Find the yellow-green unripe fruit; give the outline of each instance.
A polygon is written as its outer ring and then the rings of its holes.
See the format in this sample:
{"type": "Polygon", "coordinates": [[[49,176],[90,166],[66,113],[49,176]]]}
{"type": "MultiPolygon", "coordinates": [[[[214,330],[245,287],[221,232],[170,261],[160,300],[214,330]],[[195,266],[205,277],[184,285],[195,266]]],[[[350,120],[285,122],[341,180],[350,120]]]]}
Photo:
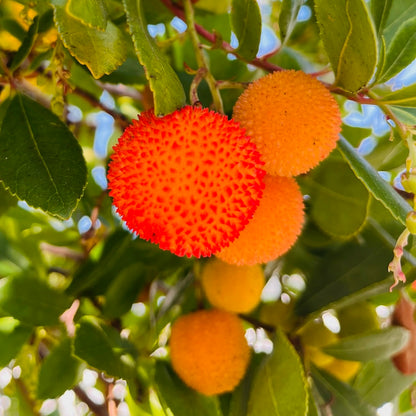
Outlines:
{"type": "Polygon", "coordinates": [[[240,266],[229,264],[216,258],[207,262],[202,271],[201,276],[202,287],[207,298],[210,303],[217,308],[236,313],[246,313],[252,311],[258,304],[260,300],[262,290],[264,286],[265,280],[263,271],[260,265],[248,266],[240,266]]]}

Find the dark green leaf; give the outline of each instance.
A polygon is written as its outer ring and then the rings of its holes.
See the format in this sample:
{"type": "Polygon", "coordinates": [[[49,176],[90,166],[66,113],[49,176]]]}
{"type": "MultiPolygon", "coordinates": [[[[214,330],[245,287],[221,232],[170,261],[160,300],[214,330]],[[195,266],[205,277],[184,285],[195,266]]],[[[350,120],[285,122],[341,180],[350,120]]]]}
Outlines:
{"type": "Polygon", "coordinates": [[[340,238],[348,238],[358,233],[365,223],[368,213],[370,196],[367,190],[364,186],[356,177],[347,164],[342,160],[328,160],[316,169],[308,182],[312,185],[311,194],[312,199],[311,214],[316,224],[325,232],[332,236],[340,238]]]}
{"type": "Polygon", "coordinates": [[[387,49],[384,64],[381,73],[378,77],[378,82],[382,83],[390,79],[397,74],[403,69],[413,62],[416,56],[416,17],[404,22],[399,28],[387,49]]]}
{"type": "Polygon", "coordinates": [[[289,38],[296,24],[299,11],[305,0],[283,0],[280,12],[279,19],[279,26],[282,43],[285,44],[289,38]]]}
{"type": "Polygon", "coordinates": [[[103,309],[103,314],[107,317],[112,318],[119,317],[130,310],[131,306],[134,302],[140,292],[148,281],[147,274],[148,270],[144,264],[140,262],[131,265],[121,270],[110,284],[105,295],[105,303],[103,309]]]}
{"type": "Polygon", "coordinates": [[[308,398],[308,389],[303,367],[295,350],[284,334],[279,329],[274,340],[274,349],[272,355],[266,359],[265,363],[259,370],[255,378],[249,401],[247,416],[256,416],[260,415],[277,416],[289,415],[294,416],[306,416],[307,412],[308,398]]]}
{"type": "Polygon", "coordinates": [[[155,381],[160,394],[160,397],[170,409],[175,416],[179,416],[183,415],[190,416],[221,416],[218,398],[205,396],[186,386],[168,365],[162,362],[156,362],[155,381]]]}
{"type": "Polygon", "coordinates": [[[128,23],[135,47],[136,52],[139,60],[145,69],[147,78],[154,96],[155,112],[156,115],[164,115],[172,112],[185,104],[185,94],[182,86],[176,74],[149,34],[143,17],[141,5],[142,0],[122,0],[126,11],[128,23]]]}
{"type": "Polygon", "coordinates": [[[329,394],[331,395],[330,407],[333,415],[342,416],[376,416],[377,414],[376,409],[371,406],[363,400],[357,392],[349,385],[340,381],[329,374],[316,368],[312,368],[312,377],[320,393],[329,394]]]}
{"type": "Polygon", "coordinates": [[[83,316],[77,325],[74,344],[75,353],[78,357],[84,360],[90,365],[100,370],[104,371],[109,375],[118,376],[126,378],[130,375],[129,367],[122,360],[118,353],[120,346],[115,344],[108,331],[106,331],[96,318],[89,316],[83,316]]]}
{"type": "Polygon", "coordinates": [[[139,84],[145,84],[146,80],[145,73],[143,68],[138,62],[137,58],[134,54],[133,56],[127,58],[125,62],[117,69],[115,71],[108,75],[103,76],[100,80],[101,81],[114,84],[118,84],[118,83],[130,85],[139,84]]]}
{"type": "Polygon", "coordinates": [[[72,17],[80,21],[84,24],[92,28],[98,29],[103,31],[106,30],[107,24],[107,12],[104,0],[84,0],[81,2],[77,0],[68,0],[66,6],[66,10],[68,14],[72,17]]]}
{"type": "Polygon", "coordinates": [[[341,136],[338,143],[338,147],[356,175],[364,184],[374,198],[378,200],[390,211],[394,218],[398,220],[404,225],[406,224],[406,216],[412,209],[410,205],[386,182],[382,179],[375,169],[362,157],[357,152],[348,142],[346,139],[341,136]]]}
{"type": "MultiPolygon", "coordinates": [[[[107,23],[106,30],[104,31],[89,27],[78,20],[72,17],[66,12],[64,7],[59,4],[55,4],[55,20],[59,33],[64,45],[75,59],[82,64],[86,65],[95,78],[100,78],[105,74],[109,74],[122,64],[126,58],[127,54],[127,50],[125,37],[121,30],[110,21],[107,23]]],[[[54,1],[58,3],[58,0],[54,1]]]]}
{"type": "Polygon", "coordinates": [[[371,5],[371,10],[377,33],[380,35],[383,31],[385,25],[387,21],[392,3],[392,0],[372,0],[371,5]]]}
{"type": "Polygon", "coordinates": [[[315,9],[323,43],[336,77],[335,84],[348,91],[355,92],[366,86],[372,77],[377,64],[377,42],[375,30],[364,0],[341,0],[337,1],[327,0],[315,0],[315,9]]]}
{"type": "Polygon", "coordinates": [[[402,327],[392,327],[385,329],[379,329],[343,338],[336,343],[322,349],[328,354],[340,359],[354,361],[370,361],[380,359],[388,358],[398,352],[408,343],[410,336],[410,332],[402,327]]]}
{"type": "Polygon", "coordinates": [[[392,92],[382,97],[381,101],[386,104],[398,106],[403,107],[416,107],[416,83],[411,85],[403,88],[392,92]]]}
{"type": "Polygon", "coordinates": [[[72,355],[72,339],[66,338],[61,341],[61,343],[52,350],[43,362],[40,370],[37,388],[37,398],[42,399],[54,398],[61,395],[67,390],[73,387],[78,381],[80,370],[80,361],[72,355]]]}
{"type": "Polygon", "coordinates": [[[296,304],[295,309],[298,314],[303,315],[332,307],[337,303],[338,307],[345,306],[348,302],[348,296],[354,294],[356,300],[362,296],[366,296],[373,291],[386,290],[392,281],[386,281],[388,274],[387,268],[392,255],[392,247],[387,244],[384,239],[375,234],[370,233],[370,230],[364,230],[361,241],[351,241],[329,250],[320,260],[319,264],[309,274],[306,288],[296,304]]]}
{"type": "Polygon", "coordinates": [[[9,190],[20,199],[24,200],[31,206],[42,209],[51,214],[63,219],[70,217],[83,193],[86,180],[86,167],[81,148],[73,135],[66,126],[58,117],[36,102],[23,95],[18,94],[14,98],[8,108],[0,133],[0,178],[9,190]]]}
{"type": "Polygon", "coordinates": [[[28,273],[17,276],[6,278],[1,281],[0,292],[0,309],[23,322],[32,325],[40,326],[43,325],[54,325],[58,324],[60,315],[70,306],[71,302],[70,298],[47,285],[47,283],[34,277],[28,273]]]}
{"type": "Polygon", "coordinates": [[[256,0],[232,0],[231,18],[232,28],[238,40],[239,44],[237,51],[240,56],[248,61],[253,60],[257,54],[260,41],[262,20],[261,19],[260,9],[256,0]]]}
{"type": "Polygon", "coordinates": [[[6,367],[12,359],[17,356],[22,346],[25,344],[32,332],[32,328],[29,326],[23,325],[18,321],[11,317],[0,318],[0,367],[6,367]]]}
{"type": "Polygon", "coordinates": [[[389,358],[388,360],[376,361],[366,363],[359,373],[354,381],[353,387],[361,396],[364,400],[374,406],[378,407],[392,400],[405,389],[411,385],[416,379],[416,375],[406,376],[400,373],[395,367],[391,360],[389,358]]]}
{"type": "Polygon", "coordinates": [[[27,33],[21,45],[18,50],[14,56],[10,65],[10,69],[12,72],[19,67],[29,54],[35,42],[39,24],[39,18],[36,16],[27,33]]]}

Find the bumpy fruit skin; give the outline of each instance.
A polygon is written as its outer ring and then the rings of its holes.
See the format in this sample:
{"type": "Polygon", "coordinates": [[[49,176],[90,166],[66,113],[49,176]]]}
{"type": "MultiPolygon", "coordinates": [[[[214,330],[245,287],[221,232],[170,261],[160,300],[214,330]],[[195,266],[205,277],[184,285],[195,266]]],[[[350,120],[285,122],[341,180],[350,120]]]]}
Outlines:
{"type": "Polygon", "coordinates": [[[209,256],[219,251],[236,238],[252,216],[258,205],[264,189],[262,164],[258,151],[239,124],[218,113],[197,107],[187,106],[163,117],[156,117],[152,111],[145,112],[126,129],[115,146],[108,172],[110,195],[117,210],[129,229],[144,239],[158,244],[161,249],[169,250],[179,256],[209,256]]]}
{"type": "Polygon", "coordinates": [[[253,310],[257,306],[260,301],[261,294],[265,281],[264,273],[260,265],[246,266],[238,266],[229,264],[217,259],[213,259],[206,264],[203,269],[201,275],[201,280],[205,295],[212,306],[235,313],[247,313],[253,310]]]}
{"type": "Polygon", "coordinates": [[[246,129],[247,133],[257,145],[265,164],[265,168],[268,174],[283,176],[295,176],[308,171],[329,155],[336,145],[341,128],[341,118],[339,108],[336,101],[321,82],[301,71],[287,70],[270,74],[254,82],[241,94],[233,110],[233,118],[241,123],[246,129]]]}
{"type": "Polygon", "coordinates": [[[250,351],[244,335],[244,330],[241,322],[237,316],[231,313],[221,310],[212,309],[198,311],[181,317],[173,324],[170,341],[170,351],[172,366],[181,379],[190,387],[206,395],[213,395],[231,391],[235,388],[244,375],[250,358],[250,351]]]}
{"type": "Polygon", "coordinates": [[[239,265],[251,265],[268,262],[286,253],[296,241],[301,231],[304,219],[303,198],[297,183],[293,178],[266,176],[264,194],[259,206],[252,219],[236,240],[216,255],[227,263],[239,265]]]}

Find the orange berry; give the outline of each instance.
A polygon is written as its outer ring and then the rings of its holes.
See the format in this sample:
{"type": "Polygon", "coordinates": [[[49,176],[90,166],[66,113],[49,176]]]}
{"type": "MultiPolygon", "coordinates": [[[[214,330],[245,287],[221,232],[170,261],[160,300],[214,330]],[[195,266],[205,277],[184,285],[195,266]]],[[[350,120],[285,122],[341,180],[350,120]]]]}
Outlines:
{"type": "Polygon", "coordinates": [[[161,249],[169,250],[179,256],[209,256],[219,251],[236,238],[252,216],[258,205],[264,189],[262,163],[258,152],[239,124],[216,112],[191,106],[187,106],[163,117],[156,117],[152,111],[145,112],[126,129],[115,146],[109,167],[108,175],[110,194],[118,212],[130,230],[136,233],[142,238],[158,244],[161,249]]]}
{"type": "Polygon", "coordinates": [[[257,145],[265,164],[265,169],[268,174],[284,176],[295,176],[308,171],[329,155],[336,145],[341,128],[341,118],[339,108],[336,101],[322,83],[315,78],[301,71],[285,70],[270,74],[252,83],[241,95],[235,105],[233,118],[241,123],[247,133],[257,145]]]}
{"type": "Polygon", "coordinates": [[[211,259],[204,267],[201,274],[201,281],[204,292],[208,300],[214,307],[237,313],[246,313],[251,311],[258,305],[264,285],[265,279],[263,271],[260,265],[246,266],[239,266],[228,264],[218,259],[211,259]]]}
{"type": "Polygon", "coordinates": [[[244,376],[250,357],[250,350],[246,341],[243,326],[238,317],[232,313],[221,310],[211,309],[213,310],[202,310],[179,317],[172,327],[170,342],[170,351],[172,366],[181,379],[190,387],[206,395],[212,395],[232,391],[244,376]]]}
{"type": "Polygon", "coordinates": [[[264,194],[259,206],[252,219],[236,240],[216,256],[228,263],[240,265],[251,265],[270,261],[286,253],[296,241],[301,231],[304,217],[303,206],[303,198],[297,183],[293,178],[266,176],[264,194]]]}

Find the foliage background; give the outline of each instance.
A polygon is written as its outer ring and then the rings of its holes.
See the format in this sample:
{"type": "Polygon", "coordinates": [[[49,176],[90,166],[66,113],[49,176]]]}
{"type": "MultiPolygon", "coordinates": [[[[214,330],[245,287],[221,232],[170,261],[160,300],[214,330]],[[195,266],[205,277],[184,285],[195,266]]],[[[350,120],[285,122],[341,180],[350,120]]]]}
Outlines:
{"type": "Polygon", "coordinates": [[[398,370],[390,358],[404,347],[410,363],[415,358],[412,284],[388,292],[394,278],[415,281],[413,200],[416,190],[414,168],[416,160],[413,136],[416,123],[416,84],[403,83],[416,54],[416,5],[413,0],[340,0],[200,1],[177,3],[166,0],[3,0],[0,4],[0,356],[0,415],[66,414],[70,402],[80,414],[122,415],[290,415],[375,415],[381,406],[395,414],[414,414],[414,370],[407,363],[398,370]],[[337,150],[314,171],[297,179],[305,196],[307,221],[299,241],[288,254],[264,266],[269,283],[262,303],[251,315],[243,317],[255,352],[245,379],[234,393],[208,398],[191,391],[174,374],[167,359],[170,321],[204,304],[197,276],[202,260],[178,258],[130,235],[115,214],[106,191],[105,174],[109,150],[132,118],[153,105],[159,115],[195,100],[230,115],[244,84],[280,68],[300,69],[319,77],[336,96],[345,120],[337,150]],[[332,372],[319,359],[324,352],[332,358],[332,372]],[[333,336],[336,341],[327,347],[322,341],[333,336]]]}

